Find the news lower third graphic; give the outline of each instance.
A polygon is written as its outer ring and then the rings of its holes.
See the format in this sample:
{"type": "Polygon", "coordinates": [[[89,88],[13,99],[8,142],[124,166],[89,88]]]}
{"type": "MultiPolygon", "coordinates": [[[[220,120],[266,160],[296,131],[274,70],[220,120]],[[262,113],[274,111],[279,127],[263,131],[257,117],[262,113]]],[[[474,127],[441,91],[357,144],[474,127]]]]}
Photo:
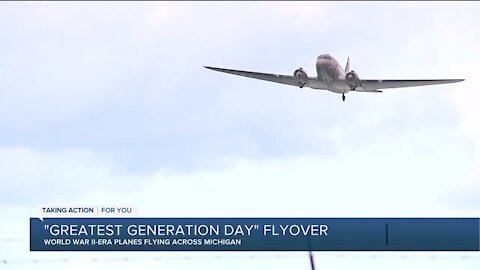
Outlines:
{"type": "MultiPolygon", "coordinates": [[[[476,218],[149,218],[127,217],[46,217],[30,219],[30,251],[37,251],[480,251],[480,219],[476,218]]],[[[62,213],[66,214],[72,209],[66,208],[62,213]]]]}

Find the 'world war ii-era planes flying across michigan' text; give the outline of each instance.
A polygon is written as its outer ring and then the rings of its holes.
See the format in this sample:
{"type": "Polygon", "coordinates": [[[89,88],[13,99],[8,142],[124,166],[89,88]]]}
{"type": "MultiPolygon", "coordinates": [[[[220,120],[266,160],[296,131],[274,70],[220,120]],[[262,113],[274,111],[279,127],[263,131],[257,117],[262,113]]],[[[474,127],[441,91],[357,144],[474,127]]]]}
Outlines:
{"type": "Polygon", "coordinates": [[[350,63],[349,58],[344,71],[336,59],[328,54],[323,54],[317,57],[316,64],[317,77],[308,77],[305,71],[301,68],[294,71],[293,76],[287,75],[270,74],[264,73],[218,68],[205,66],[205,68],[221,72],[279,83],[295,86],[302,88],[307,87],[320,90],[327,90],[336,93],[342,94],[343,101],[345,101],[345,94],[350,91],[361,92],[383,92],[378,89],[409,87],[430,85],[452,83],[463,81],[465,79],[449,79],[427,80],[364,80],[360,79],[356,72],[350,69],[350,63]]]}

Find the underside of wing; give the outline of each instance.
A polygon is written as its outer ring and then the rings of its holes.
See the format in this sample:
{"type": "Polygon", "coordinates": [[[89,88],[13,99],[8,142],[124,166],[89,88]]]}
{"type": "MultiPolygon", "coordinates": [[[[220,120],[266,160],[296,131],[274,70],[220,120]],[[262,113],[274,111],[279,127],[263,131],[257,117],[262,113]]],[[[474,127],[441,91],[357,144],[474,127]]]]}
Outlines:
{"type": "Polygon", "coordinates": [[[454,83],[463,81],[465,79],[444,79],[440,80],[362,80],[361,85],[357,87],[356,91],[371,92],[377,92],[378,89],[401,88],[406,87],[412,87],[432,85],[443,84],[454,83]]]}
{"type": "MultiPolygon", "coordinates": [[[[220,68],[205,66],[205,68],[220,72],[251,78],[283,84],[295,86],[300,86],[301,81],[296,77],[288,75],[271,74],[265,73],[237,70],[228,69],[220,68]]],[[[305,79],[304,85],[301,86],[309,87],[312,82],[317,80],[313,78],[306,77],[305,79]]]]}

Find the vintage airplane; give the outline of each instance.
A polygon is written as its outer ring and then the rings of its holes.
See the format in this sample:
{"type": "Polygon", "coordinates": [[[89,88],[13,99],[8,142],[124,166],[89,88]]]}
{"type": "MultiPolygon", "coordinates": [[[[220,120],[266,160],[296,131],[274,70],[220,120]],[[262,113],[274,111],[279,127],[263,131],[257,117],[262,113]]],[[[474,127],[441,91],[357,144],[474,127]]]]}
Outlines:
{"type": "Polygon", "coordinates": [[[301,68],[294,71],[293,76],[263,73],[247,71],[227,69],[205,66],[206,68],[217,71],[252,78],[290,85],[297,86],[301,88],[305,87],[309,87],[313,89],[326,90],[336,93],[342,94],[342,100],[345,101],[345,94],[350,91],[361,92],[383,92],[378,89],[409,87],[461,82],[465,79],[450,79],[428,80],[362,80],[355,71],[351,70],[349,57],[344,71],[339,63],[335,58],[328,54],[323,54],[317,57],[316,64],[317,77],[308,77],[307,73],[301,68]]]}

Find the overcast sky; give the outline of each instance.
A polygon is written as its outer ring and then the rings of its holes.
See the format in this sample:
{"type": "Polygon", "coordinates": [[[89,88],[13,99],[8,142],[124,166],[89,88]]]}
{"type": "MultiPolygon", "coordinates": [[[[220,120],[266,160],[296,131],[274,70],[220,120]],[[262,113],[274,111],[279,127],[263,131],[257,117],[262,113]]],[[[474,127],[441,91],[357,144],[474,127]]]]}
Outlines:
{"type": "MultiPolygon", "coordinates": [[[[480,68],[479,4],[475,2],[367,2],[180,2],[112,2],[16,3],[0,3],[0,214],[0,260],[127,256],[154,256],[158,254],[102,253],[30,253],[28,243],[28,219],[36,214],[37,207],[48,204],[124,204],[137,206],[142,216],[240,217],[480,217],[480,126],[478,122],[480,93],[476,76],[480,68]],[[467,80],[457,84],[389,90],[382,93],[349,93],[345,103],[338,94],[270,83],[213,72],[201,67],[205,65],[291,75],[296,68],[303,67],[311,77],[315,74],[315,58],[322,53],[331,53],[343,66],[349,56],[352,68],[364,79],[417,79],[462,78],[467,80]],[[5,238],[18,238],[18,242],[4,242],[5,238]]],[[[309,269],[308,258],[296,253],[292,258],[251,260],[219,260],[102,262],[38,263],[34,267],[40,269],[94,269],[162,267],[175,270],[203,267],[211,269],[309,269]]],[[[342,257],[318,254],[321,269],[479,269],[479,254],[468,254],[475,259],[462,259],[464,252],[447,259],[400,259],[400,253],[377,253],[378,259],[370,258],[371,252],[342,257]]],[[[6,263],[1,269],[31,268],[32,264],[6,263]]]]}

